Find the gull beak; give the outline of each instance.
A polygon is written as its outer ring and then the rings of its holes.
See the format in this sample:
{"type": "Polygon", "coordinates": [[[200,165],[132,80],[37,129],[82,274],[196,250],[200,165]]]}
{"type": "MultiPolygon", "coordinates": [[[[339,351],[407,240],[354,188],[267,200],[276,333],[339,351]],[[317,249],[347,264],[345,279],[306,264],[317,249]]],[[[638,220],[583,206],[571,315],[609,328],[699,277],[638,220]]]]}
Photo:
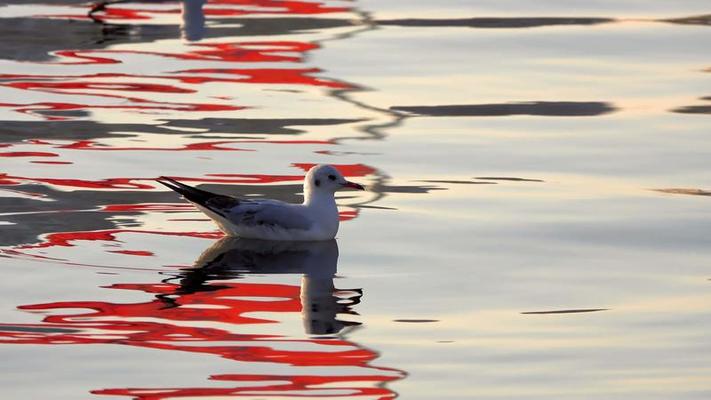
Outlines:
{"type": "Polygon", "coordinates": [[[343,187],[347,187],[352,188],[358,190],[364,191],[365,189],[365,187],[360,184],[348,181],[344,181],[346,182],[342,184],[343,187]]]}

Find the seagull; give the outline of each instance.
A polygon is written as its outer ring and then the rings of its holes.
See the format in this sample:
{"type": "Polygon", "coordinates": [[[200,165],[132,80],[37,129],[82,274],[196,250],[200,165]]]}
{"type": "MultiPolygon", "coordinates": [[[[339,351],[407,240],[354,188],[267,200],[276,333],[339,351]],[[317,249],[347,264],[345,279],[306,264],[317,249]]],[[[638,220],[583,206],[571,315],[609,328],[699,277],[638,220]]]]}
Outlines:
{"type": "Polygon", "coordinates": [[[245,199],[214,193],[183,184],[171,178],[163,176],[155,180],[181,195],[214,221],[222,232],[229,236],[235,236],[252,239],[291,241],[320,241],[334,239],[339,227],[339,216],[334,196],[336,191],[345,188],[365,190],[362,185],[346,180],[336,168],[330,165],[316,165],[307,172],[304,182],[304,200],[302,204],[293,204],[271,199],[245,199]]]}

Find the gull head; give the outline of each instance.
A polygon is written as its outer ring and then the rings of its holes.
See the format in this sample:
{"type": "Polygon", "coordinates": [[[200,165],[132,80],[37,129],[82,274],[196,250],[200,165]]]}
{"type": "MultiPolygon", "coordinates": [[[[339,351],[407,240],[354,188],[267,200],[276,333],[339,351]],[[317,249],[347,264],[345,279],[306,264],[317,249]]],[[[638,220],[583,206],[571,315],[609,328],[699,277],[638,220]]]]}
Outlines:
{"type": "Polygon", "coordinates": [[[310,197],[314,195],[322,194],[328,194],[332,195],[337,191],[344,188],[351,188],[359,190],[366,190],[362,185],[346,180],[336,168],[330,165],[325,165],[321,164],[311,168],[306,175],[304,183],[304,190],[306,197],[310,197]]]}

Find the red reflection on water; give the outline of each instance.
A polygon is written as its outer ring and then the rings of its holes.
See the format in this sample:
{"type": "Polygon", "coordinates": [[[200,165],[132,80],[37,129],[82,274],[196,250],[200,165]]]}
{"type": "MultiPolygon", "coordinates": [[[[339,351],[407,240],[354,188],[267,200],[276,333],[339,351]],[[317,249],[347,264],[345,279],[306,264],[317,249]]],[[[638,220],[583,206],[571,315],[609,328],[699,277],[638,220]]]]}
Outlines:
{"type": "MultiPolygon", "coordinates": [[[[19,80],[2,83],[0,85],[18,89],[43,91],[53,93],[71,93],[70,90],[105,90],[174,93],[194,93],[198,90],[181,88],[173,85],[125,82],[89,81],[93,79],[142,78],[175,80],[190,84],[199,84],[215,82],[230,83],[287,84],[319,86],[342,89],[354,87],[347,83],[339,81],[315,77],[310,75],[322,72],[319,68],[273,68],[251,69],[216,69],[197,69],[178,71],[171,73],[183,75],[143,75],[116,73],[102,73],[78,75],[54,75],[0,74],[1,79],[10,79],[19,80]],[[40,82],[33,79],[80,79],[83,81],[59,82],[40,82]],[[208,74],[237,75],[241,78],[230,78],[195,75],[197,74],[208,74]],[[17,79],[28,79],[23,81],[17,79]],[[194,74],[188,76],[184,74],[194,74]]],[[[146,101],[146,100],[103,94],[102,97],[118,97],[130,99],[136,101],[146,101]]]]}
{"type": "Polygon", "coordinates": [[[179,232],[157,231],[130,229],[109,229],[107,230],[84,231],[64,232],[58,232],[46,234],[42,239],[40,243],[23,245],[16,247],[16,249],[34,249],[58,246],[65,247],[70,247],[74,246],[73,242],[78,241],[108,241],[112,242],[117,241],[116,235],[123,233],[132,233],[151,234],[171,236],[184,236],[197,238],[218,239],[225,235],[221,232],[217,231],[211,232],[179,232]]]}
{"type": "Polygon", "coordinates": [[[56,157],[59,155],[54,153],[40,152],[3,152],[5,153],[0,153],[0,157],[56,157]]]}
{"type": "MultiPolygon", "coordinates": [[[[66,187],[96,189],[147,189],[162,188],[154,182],[156,178],[110,178],[98,180],[91,180],[64,178],[42,178],[18,176],[0,173],[0,186],[13,185],[18,185],[24,182],[37,182],[66,187]],[[146,181],[151,183],[142,183],[137,181],[146,181]]],[[[207,178],[197,177],[187,177],[171,175],[171,178],[187,182],[236,184],[262,184],[292,182],[299,182],[303,181],[303,175],[236,174],[206,174],[207,178]]],[[[348,165],[334,165],[344,176],[351,177],[365,176],[377,172],[374,168],[361,164],[352,164],[348,165]]],[[[296,163],[292,165],[306,171],[316,164],[296,163]]]]}
{"type": "Polygon", "coordinates": [[[303,53],[320,48],[318,44],[298,41],[254,41],[250,42],[198,43],[185,44],[191,50],[179,53],[132,50],[91,49],[85,50],[63,50],[52,53],[63,58],[77,58],[83,61],[68,61],[52,62],[52,64],[112,64],[121,63],[121,61],[105,57],[94,56],[98,54],[137,55],[147,55],[195,61],[249,62],[303,62],[303,53]]]}
{"type": "MultiPolygon", "coordinates": [[[[9,174],[0,173],[0,186],[11,185],[19,185],[25,182],[36,182],[59,186],[76,188],[91,189],[148,189],[161,188],[156,184],[139,183],[135,181],[141,180],[153,182],[156,178],[110,178],[98,180],[92,180],[64,178],[35,178],[9,175],[9,174]]],[[[299,181],[304,178],[300,176],[249,175],[211,174],[209,176],[224,176],[237,177],[240,179],[219,179],[199,178],[179,177],[171,176],[175,179],[179,179],[184,181],[210,183],[268,183],[290,181],[299,181]]]]}
{"type": "Polygon", "coordinates": [[[281,68],[241,69],[224,69],[214,68],[212,69],[195,69],[180,71],[176,71],[176,73],[183,74],[207,74],[205,73],[216,74],[241,75],[247,77],[238,79],[230,79],[210,77],[190,76],[192,77],[179,77],[161,76],[165,78],[178,79],[183,82],[188,83],[223,82],[268,84],[295,84],[315,86],[321,86],[342,89],[352,88],[354,86],[344,82],[314,77],[311,74],[323,72],[318,68],[291,69],[281,68]]]}
{"type": "MultiPolygon", "coordinates": [[[[269,0],[209,0],[210,7],[203,10],[205,16],[239,16],[260,14],[271,15],[281,15],[285,14],[300,15],[311,15],[331,13],[347,12],[351,8],[327,6],[322,2],[298,1],[291,0],[287,1],[269,0]]],[[[154,18],[154,15],[179,14],[183,11],[179,8],[163,9],[137,8],[125,8],[118,6],[110,6],[98,13],[94,13],[93,17],[98,20],[105,21],[145,20],[154,18]]],[[[83,19],[88,19],[87,14],[54,14],[45,16],[56,18],[83,19]]]]}
{"type": "MultiPolygon", "coordinates": [[[[169,321],[209,321],[236,324],[276,322],[271,320],[245,316],[241,314],[261,312],[299,312],[301,309],[299,297],[300,290],[298,286],[271,284],[221,283],[215,287],[220,290],[181,294],[181,285],[166,283],[152,284],[113,284],[107,288],[113,289],[132,290],[153,294],[176,295],[169,305],[162,298],[156,298],[149,302],[122,304],[94,301],[81,301],[59,302],[22,306],[17,308],[24,310],[89,309],[93,311],[79,314],[61,314],[45,316],[43,323],[62,324],[66,328],[86,328],[103,329],[114,332],[131,331],[126,333],[125,340],[139,340],[136,344],[145,345],[145,341],[186,342],[186,337],[171,337],[178,331],[190,333],[190,340],[242,340],[243,335],[234,336],[224,330],[213,328],[206,331],[196,330],[184,326],[166,327],[167,323],[137,321],[117,323],[109,318],[156,318],[169,321]],[[243,300],[238,297],[284,298],[279,300],[243,300]],[[141,332],[131,332],[138,327],[141,332]]],[[[188,345],[183,347],[191,351],[201,351],[188,345]]],[[[166,344],[154,343],[158,348],[166,344]]],[[[81,335],[76,335],[76,339],[81,342],[81,335]]],[[[208,352],[223,348],[218,346],[208,352]]]]}
{"type": "MultiPolygon", "coordinates": [[[[376,169],[373,168],[364,164],[350,164],[346,165],[340,164],[332,164],[342,175],[351,177],[352,176],[356,177],[369,175],[375,173],[376,169]]],[[[317,164],[309,163],[295,163],[291,164],[305,171],[309,170],[317,164]]]]}
{"type": "MultiPolygon", "coordinates": [[[[197,93],[198,89],[181,87],[169,84],[128,81],[126,79],[150,79],[171,80],[193,85],[218,82],[223,83],[284,84],[320,86],[338,89],[352,88],[350,84],[333,80],[311,76],[322,71],[317,68],[262,68],[242,69],[231,68],[227,69],[193,69],[155,75],[146,74],[102,73],[75,75],[0,74],[0,78],[5,79],[0,85],[15,89],[119,99],[130,104],[96,104],[65,102],[41,102],[25,104],[5,102],[0,103],[0,107],[13,107],[17,112],[37,115],[49,120],[65,120],[71,118],[66,116],[46,115],[42,112],[99,109],[137,110],[141,112],[163,110],[201,112],[241,110],[245,107],[226,104],[169,102],[129,96],[123,93],[130,92],[184,94],[197,93]],[[124,79],[120,82],[107,81],[107,79],[124,79]],[[223,77],[208,76],[204,74],[219,74],[223,77]],[[236,75],[240,77],[224,77],[236,75]]],[[[93,55],[97,54],[136,55],[141,54],[195,61],[264,62],[302,62],[304,53],[319,48],[315,43],[292,41],[263,41],[259,42],[217,43],[195,43],[187,45],[193,50],[177,53],[130,50],[60,50],[54,54],[63,58],[77,58],[82,61],[59,61],[58,64],[118,64],[120,60],[93,55]]]]}
{"type": "MultiPolygon", "coordinates": [[[[54,149],[84,150],[99,151],[255,151],[255,150],[227,146],[235,144],[260,144],[264,143],[273,144],[298,145],[333,145],[334,143],[329,140],[231,140],[199,142],[183,144],[179,147],[129,146],[121,146],[109,145],[92,140],[81,140],[66,144],[54,144],[49,142],[36,140],[21,144],[28,145],[49,146],[54,149]]],[[[13,152],[0,152],[0,157],[57,157],[60,155],[56,153],[33,151],[15,151],[13,152]]],[[[54,161],[46,163],[71,163],[69,162],[59,162],[54,161]]],[[[7,144],[3,147],[12,147],[12,144],[7,144]]]]}
{"type": "Polygon", "coordinates": [[[192,143],[184,145],[180,147],[143,147],[137,146],[127,147],[123,147],[99,145],[94,141],[90,140],[83,140],[68,144],[55,146],[62,149],[85,150],[110,151],[250,151],[252,150],[221,146],[227,144],[238,143],[238,141],[217,141],[192,143]]]}
{"type": "MultiPolygon", "coordinates": [[[[194,231],[158,231],[134,229],[117,229],[47,233],[40,236],[37,243],[19,245],[9,249],[0,249],[0,254],[15,257],[26,257],[44,260],[57,261],[67,265],[71,265],[101,267],[102,265],[79,263],[62,258],[45,255],[33,254],[32,250],[38,250],[59,247],[74,247],[79,245],[83,242],[107,242],[120,245],[124,242],[117,237],[122,234],[134,234],[189,237],[201,239],[221,239],[225,234],[218,230],[204,232],[194,231]]],[[[113,250],[109,248],[103,250],[109,253],[143,257],[155,255],[151,250],[126,249],[113,250]]],[[[185,204],[189,210],[195,209],[191,204],[185,204]]],[[[118,267],[103,265],[108,268],[131,268],[129,267],[118,267]]]]}
{"type": "Polygon", "coordinates": [[[108,252],[127,255],[142,256],[152,256],[156,255],[154,253],[150,251],[136,250],[112,250],[108,252]]]}
{"type": "Polygon", "coordinates": [[[359,209],[358,209],[353,210],[339,211],[339,220],[342,221],[346,221],[354,219],[359,215],[359,209]]]}
{"type": "Polygon", "coordinates": [[[178,88],[174,86],[157,84],[122,82],[45,82],[20,81],[4,83],[3,85],[9,87],[20,89],[34,90],[36,89],[49,92],[62,93],[63,90],[84,90],[88,89],[103,90],[132,91],[176,93],[192,93],[196,92],[195,90],[178,88]]]}
{"type": "Polygon", "coordinates": [[[154,400],[182,398],[225,396],[236,397],[252,397],[258,395],[264,396],[305,398],[306,397],[331,398],[368,396],[383,400],[396,398],[397,394],[382,385],[402,378],[397,376],[379,375],[350,375],[346,376],[282,375],[232,374],[228,375],[212,375],[211,380],[249,383],[249,386],[232,388],[148,388],[144,389],[136,388],[95,390],[90,393],[102,395],[117,395],[130,396],[139,400],[154,400]],[[371,382],[374,387],[367,387],[355,386],[359,382],[371,382]],[[259,385],[254,384],[259,382],[272,382],[259,385]]]}
{"type": "MultiPolygon", "coordinates": [[[[188,111],[192,112],[199,111],[233,111],[243,109],[244,107],[226,105],[208,104],[178,103],[170,103],[164,102],[159,105],[97,105],[73,103],[55,102],[39,102],[37,103],[22,104],[16,103],[0,103],[0,107],[11,107],[18,113],[39,115],[48,120],[66,120],[71,118],[58,116],[50,116],[44,115],[40,112],[55,111],[67,111],[91,109],[109,109],[128,110],[151,111],[159,110],[188,111]]],[[[146,101],[146,104],[159,104],[153,103],[146,101]]]]}
{"type": "Polygon", "coordinates": [[[133,182],[134,178],[110,178],[98,180],[93,180],[54,178],[35,178],[9,175],[5,173],[0,173],[0,186],[11,185],[19,185],[25,182],[39,182],[53,185],[77,188],[96,189],[153,189],[155,186],[141,183],[133,182]]]}
{"type": "MultiPolygon", "coordinates": [[[[298,1],[260,0],[210,0],[208,4],[215,5],[229,5],[246,6],[250,9],[235,10],[240,15],[252,13],[267,14],[316,14],[346,12],[351,10],[347,7],[332,7],[323,5],[323,2],[315,1],[298,1]],[[258,11],[254,11],[254,6],[262,8],[258,11]]],[[[218,12],[220,16],[225,11],[229,12],[233,9],[226,9],[206,8],[205,13],[209,15],[213,15],[218,12]]]]}
{"type": "Polygon", "coordinates": [[[249,143],[290,144],[288,145],[299,144],[314,144],[327,145],[334,144],[330,141],[324,140],[237,140],[221,141],[199,142],[186,144],[179,147],[145,147],[137,146],[127,147],[107,146],[102,144],[98,144],[94,141],[90,140],[82,140],[70,144],[58,145],[54,148],[62,149],[85,150],[110,151],[206,151],[252,151],[254,150],[229,147],[224,147],[224,145],[232,144],[249,143]]]}
{"type": "MultiPolygon", "coordinates": [[[[187,321],[220,322],[234,324],[272,323],[272,320],[244,316],[241,314],[257,312],[300,312],[299,287],[289,285],[220,283],[215,291],[181,294],[181,285],[167,283],[154,284],[114,284],[107,288],[142,291],[146,293],[175,296],[168,304],[162,297],[147,302],[122,304],[98,301],[72,301],[20,306],[21,310],[43,311],[69,309],[88,309],[93,311],[80,313],[47,315],[43,320],[45,327],[63,328],[71,331],[58,334],[5,332],[0,333],[4,337],[14,339],[1,341],[0,343],[57,344],[113,343],[155,348],[217,354],[234,359],[243,359],[251,361],[262,360],[268,353],[257,347],[251,352],[241,353],[238,348],[231,349],[223,346],[206,347],[174,344],[192,341],[212,341],[216,342],[270,338],[266,335],[254,335],[234,334],[219,328],[195,327],[172,324],[168,321],[187,321]],[[284,298],[277,300],[243,300],[238,297],[284,298]],[[103,330],[103,332],[84,333],[75,329],[103,330]],[[154,322],[155,318],[166,322],[154,322]],[[204,308],[212,305],[216,308],[204,308]],[[141,321],[142,317],[150,320],[141,321]]],[[[298,364],[298,357],[294,361],[298,364]]]]}
{"type": "Polygon", "coordinates": [[[205,326],[205,322],[227,324],[244,330],[250,324],[275,324],[279,320],[247,316],[256,313],[272,313],[275,317],[281,314],[301,312],[300,286],[283,284],[219,282],[205,282],[197,289],[171,283],[135,284],[114,284],[106,288],[139,291],[155,296],[151,301],[121,304],[101,301],[67,301],[19,306],[21,310],[45,312],[42,324],[0,324],[0,343],[56,345],[65,344],[110,344],[212,355],[239,362],[280,364],[294,369],[289,375],[255,374],[223,374],[210,376],[211,381],[236,382],[237,387],[145,388],[114,388],[94,390],[93,394],[128,396],[146,400],[168,399],[185,397],[236,396],[303,397],[306,393],[319,397],[377,396],[382,399],[394,398],[396,393],[385,387],[385,383],[402,378],[401,371],[369,365],[378,357],[377,353],[345,339],[296,339],[275,335],[235,333],[229,330],[205,326]],[[300,367],[332,367],[326,375],[316,375],[310,369],[301,374],[300,367]],[[310,343],[311,349],[301,351],[299,343],[310,343]],[[363,387],[363,383],[370,383],[373,387],[363,387]]]}
{"type": "Polygon", "coordinates": [[[113,213],[120,212],[149,212],[172,211],[189,211],[194,209],[194,206],[186,203],[175,204],[167,203],[140,203],[138,204],[114,204],[101,206],[99,210],[101,211],[113,213]]]}
{"type": "Polygon", "coordinates": [[[111,58],[95,56],[91,55],[87,55],[85,51],[77,50],[62,50],[51,53],[57,57],[64,58],[73,58],[82,60],[86,61],[77,61],[69,63],[67,62],[60,62],[56,64],[71,64],[75,65],[96,64],[120,64],[122,61],[111,58]]]}

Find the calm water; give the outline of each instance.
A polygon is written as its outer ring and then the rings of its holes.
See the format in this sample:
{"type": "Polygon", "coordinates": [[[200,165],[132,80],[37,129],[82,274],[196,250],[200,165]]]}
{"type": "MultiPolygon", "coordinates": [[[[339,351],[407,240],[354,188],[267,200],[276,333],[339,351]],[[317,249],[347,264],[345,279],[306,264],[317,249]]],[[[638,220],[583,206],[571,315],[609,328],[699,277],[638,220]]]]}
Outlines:
{"type": "Polygon", "coordinates": [[[649,1],[305,1],[238,0],[125,2],[98,9],[88,18],[89,5],[70,0],[20,1],[0,1],[0,224],[0,398],[17,399],[347,398],[370,399],[708,399],[711,394],[711,118],[711,7],[707,0],[649,1]],[[369,192],[342,192],[338,198],[343,223],[337,241],[312,244],[276,244],[224,239],[208,219],[152,179],[165,174],[224,193],[299,201],[301,176],[314,163],[334,163],[352,180],[369,185],[369,192]]]}

